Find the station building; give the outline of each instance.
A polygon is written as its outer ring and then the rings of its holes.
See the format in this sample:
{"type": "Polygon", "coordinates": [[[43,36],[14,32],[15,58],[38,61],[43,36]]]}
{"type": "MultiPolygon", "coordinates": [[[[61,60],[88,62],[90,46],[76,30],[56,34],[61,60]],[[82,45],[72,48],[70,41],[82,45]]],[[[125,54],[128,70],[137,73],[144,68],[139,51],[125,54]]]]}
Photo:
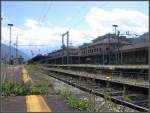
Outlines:
{"type": "Polygon", "coordinates": [[[49,58],[48,63],[55,64],[75,64],[79,63],[80,54],[79,50],[81,50],[77,47],[68,47],[70,48],[65,48],[52,52],[48,54],[49,58]]]}
{"type": "Polygon", "coordinates": [[[70,46],[67,48],[63,48],[59,50],[52,52],[47,55],[51,58],[49,58],[48,63],[55,64],[98,64],[148,64],[148,41],[141,43],[132,43],[132,41],[131,39],[126,37],[127,36],[118,36],[114,34],[105,34],[107,35],[100,36],[93,40],[92,41],[91,43],[85,43],[82,45],[78,47],[74,47],[70,46]]]}

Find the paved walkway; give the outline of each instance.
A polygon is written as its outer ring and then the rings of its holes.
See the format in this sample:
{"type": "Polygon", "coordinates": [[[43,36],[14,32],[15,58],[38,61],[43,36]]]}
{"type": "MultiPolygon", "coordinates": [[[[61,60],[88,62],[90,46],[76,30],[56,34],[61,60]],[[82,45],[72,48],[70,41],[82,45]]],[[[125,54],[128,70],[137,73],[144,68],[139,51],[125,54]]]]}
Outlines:
{"type": "MultiPolygon", "coordinates": [[[[75,111],[67,105],[66,99],[63,97],[59,95],[28,95],[26,96],[15,96],[1,97],[1,112],[52,112],[61,111],[59,112],[66,111],[75,111]]],[[[35,83],[29,75],[27,71],[23,65],[22,67],[22,79],[24,83],[32,82],[35,83]]]]}
{"type": "MultiPolygon", "coordinates": [[[[26,102],[27,108],[27,112],[51,112],[52,111],[47,104],[44,99],[41,95],[30,95],[26,96],[26,102]]],[[[24,66],[22,66],[23,78],[24,83],[28,83],[26,82],[31,81],[33,84],[33,81],[31,77],[29,75],[27,71],[24,66]]]]}
{"type": "Polygon", "coordinates": [[[25,97],[23,96],[10,96],[8,97],[1,97],[1,112],[26,112],[26,104],[25,97]]]}

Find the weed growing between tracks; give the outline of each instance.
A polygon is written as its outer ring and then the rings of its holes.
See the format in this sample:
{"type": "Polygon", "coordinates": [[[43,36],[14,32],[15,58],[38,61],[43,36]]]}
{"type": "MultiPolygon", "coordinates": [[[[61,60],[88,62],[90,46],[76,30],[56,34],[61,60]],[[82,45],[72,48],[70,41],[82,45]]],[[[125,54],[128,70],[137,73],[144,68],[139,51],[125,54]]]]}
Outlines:
{"type": "Polygon", "coordinates": [[[87,100],[82,99],[78,97],[75,95],[74,95],[67,91],[63,90],[58,90],[57,93],[63,96],[67,99],[68,104],[73,108],[77,109],[81,111],[89,111],[90,109],[91,103],[87,100]]]}
{"type": "MultiPolygon", "coordinates": [[[[58,91],[55,90],[54,92],[56,92],[55,94],[61,95],[66,98],[67,102],[71,107],[81,111],[87,111],[106,112],[124,112],[129,111],[126,107],[118,105],[115,103],[111,102],[111,95],[109,95],[113,90],[110,84],[106,84],[106,88],[104,90],[105,94],[105,98],[103,99],[99,99],[94,95],[90,93],[89,92],[89,97],[83,99],[74,94],[72,94],[66,89],[67,90],[62,90],[62,89],[58,91]]],[[[38,84],[50,84],[48,83],[52,82],[50,78],[49,80],[48,74],[49,76],[49,72],[42,69],[42,66],[36,65],[28,65],[27,68],[30,74],[31,71],[31,78],[33,78],[34,82],[36,78],[37,79],[36,82],[38,84]]],[[[93,87],[92,86],[95,86],[96,81],[95,80],[96,76],[94,76],[94,79],[88,80],[87,78],[87,83],[91,84],[91,86],[90,87],[88,84],[87,87],[88,87],[93,91],[95,91],[95,88],[93,87]]],[[[76,82],[77,84],[81,84],[82,78],[83,77],[79,77],[76,82]]],[[[124,94],[125,98],[128,99],[128,97],[124,94]]],[[[124,87],[124,91],[125,93],[125,89],[124,87]]],[[[108,77],[112,78],[111,76],[108,77]]],[[[72,79],[71,77],[70,81],[72,79]]],[[[98,86],[100,87],[102,86],[98,86]]],[[[103,85],[102,87],[103,89],[103,85]]]]}

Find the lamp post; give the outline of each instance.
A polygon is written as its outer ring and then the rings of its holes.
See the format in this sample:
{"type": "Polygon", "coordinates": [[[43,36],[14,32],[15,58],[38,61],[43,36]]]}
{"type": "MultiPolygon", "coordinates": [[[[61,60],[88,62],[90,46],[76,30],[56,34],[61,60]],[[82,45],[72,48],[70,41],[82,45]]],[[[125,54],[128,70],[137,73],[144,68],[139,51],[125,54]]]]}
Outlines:
{"type": "Polygon", "coordinates": [[[110,43],[110,39],[111,37],[109,32],[108,36],[109,34],[108,39],[109,37],[109,60],[108,64],[112,63],[111,62],[111,57],[110,59],[111,55],[111,51],[110,48],[111,50],[110,43]]]}
{"type": "Polygon", "coordinates": [[[117,36],[118,34],[118,64],[120,64],[120,49],[119,51],[120,44],[119,46],[120,43],[119,38],[120,32],[119,30],[117,36]]]}
{"type": "MultiPolygon", "coordinates": [[[[116,33],[116,28],[119,26],[117,25],[111,25],[114,27],[115,31],[115,38],[117,34],[116,33]]],[[[118,57],[117,53],[115,55],[116,63],[117,65],[117,55],[118,57]]],[[[117,44],[117,46],[118,46],[118,45],[117,44]]]]}
{"type": "Polygon", "coordinates": [[[115,36],[116,34],[116,28],[119,26],[117,25],[112,25],[115,29],[115,36]]]}
{"type": "Polygon", "coordinates": [[[67,36],[67,64],[69,64],[69,31],[66,32],[67,36]]]}
{"type": "Polygon", "coordinates": [[[14,25],[12,24],[8,24],[8,25],[10,28],[10,36],[9,49],[9,55],[10,53],[9,59],[11,63],[12,58],[11,57],[11,27],[14,25]]]}

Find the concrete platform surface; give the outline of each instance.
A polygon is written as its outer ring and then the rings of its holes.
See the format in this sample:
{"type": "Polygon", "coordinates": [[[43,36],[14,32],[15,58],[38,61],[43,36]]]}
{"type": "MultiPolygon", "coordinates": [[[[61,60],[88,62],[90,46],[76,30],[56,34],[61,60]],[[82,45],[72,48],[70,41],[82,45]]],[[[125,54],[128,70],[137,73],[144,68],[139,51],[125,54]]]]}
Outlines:
{"type": "Polygon", "coordinates": [[[26,101],[25,96],[10,96],[6,97],[1,97],[1,112],[26,112],[26,101]]]}
{"type": "MultiPolygon", "coordinates": [[[[37,105],[37,101],[38,101],[40,100],[29,102],[29,100],[35,100],[34,98],[32,99],[28,99],[27,101],[27,98],[31,98],[34,96],[30,95],[32,96],[15,96],[1,97],[1,112],[30,112],[34,111],[38,112],[44,112],[45,110],[43,111],[42,110],[43,105],[41,104],[37,105]],[[31,106],[29,110],[29,105],[30,105],[31,103],[31,106]],[[38,109],[33,109],[37,107],[38,107],[38,109]],[[29,103],[27,103],[28,101],[29,103]]],[[[47,105],[48,109],[50,109],[49,111],[47,110],[45,111],[49,112],[55,112],[72,111],[76,111],[68,105],[67,102],[65,98],[59,95],[44,95],[46,96],[42,96],[44,100],[46,105],[47,105]]]]}

